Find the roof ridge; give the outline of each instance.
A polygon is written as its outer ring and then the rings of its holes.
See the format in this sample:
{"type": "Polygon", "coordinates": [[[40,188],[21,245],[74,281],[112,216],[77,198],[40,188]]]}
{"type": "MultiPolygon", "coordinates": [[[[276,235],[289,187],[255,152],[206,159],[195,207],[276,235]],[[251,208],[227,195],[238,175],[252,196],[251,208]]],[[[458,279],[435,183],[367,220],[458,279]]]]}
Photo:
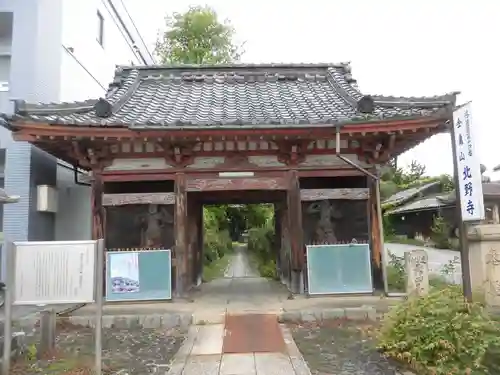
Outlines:
{"type": "Polygon", "coordinates": [[[121,75],[121,69],[117,68],[114,81],[110,84],[110,88],[107,93],[105,98],[101,98],[95,103],[94,107],[97,117],[104,118],[109,117],[118,112],[133,95],[140,84],[140,75],[138,70],[132,70],[125,76],[121,75]]]}
{"type": "Polygon", "coordinates": [[[348,104],[354,109],[363,113],[368,114],[372,112],[374,108],[373,106],[373,102],[369,96],[363,94],[358,88],[354,86],[357,82],[352,76],[351,72],[352,70],[350,63],[344,63],[344,65],[339,68],[331,67],[327,69],[329,79],[327,80],[332,86],[337,91],[347,104],[348,104]]]}
{"type": "Polygon", "coordinates": [[[321,68],[326,69],[331,67],[334,68],[342,68],[350,65],[350,62],[330,63],[326,63],[321,63],[243,63],[221,64],[185,64],[141,65],[121,65],[116,68],[123,70],[168,70],[191,69],[206,69],[225,70],[233,68],[236,69],[241,69],[252,68],[250,69],[261,68],[265,69],[268,68],[321,68]]]}
{"type": "Polygon", "coordinates": [[[456,101],[456,96],[461,93],[458,91],[453,91],[443,95],[425,96],[414,96],[410,97],[398,96],[371,95],[377,105],[381,107],[388,107],[405,105],[409,107],[414,106],[423,107],[430,106],[435,108],[436,104],[447,105],[455,105],[456,101]]]}

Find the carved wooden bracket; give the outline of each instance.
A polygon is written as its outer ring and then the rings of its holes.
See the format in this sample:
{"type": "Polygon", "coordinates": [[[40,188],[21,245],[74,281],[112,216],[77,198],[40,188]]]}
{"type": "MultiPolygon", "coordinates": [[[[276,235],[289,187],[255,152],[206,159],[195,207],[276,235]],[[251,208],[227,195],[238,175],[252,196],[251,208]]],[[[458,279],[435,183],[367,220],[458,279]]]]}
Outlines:
{"type": "Polygon", "coordinates": [[[216,165],[217,168],[230,169],[236,169],[255,168],[259,167],[256,164],[252,163],[248,160],[248,157],[241,152],[231,152],[225,157],[224,162],[216,165]]]}
{"type": "Polygon", "coordinates": [[[304,161],[306,157],[307,153],[307,148],[311,141],[309,140],[299,140],[287,141],[284,140],[280,141],[275,141],[275,143],[278,147],[278,161],[287,165],[288,166],[296,166],[304,161]]]}
{"type": "Polygon", "coordinates": [[[183,168],[193,163],[194,159],[194,149],[198,142],[176,143],[174,144],[165,142],[161,142],[160,145],[164,151],[164,157],[168,164],[179,168],[183,168]]]}
{"type": "Polygon", "coordinates": [[[82,142],[74,141],[72,144],[72,152],[77,160],[81,167],[88,168],[94,171],[101,171],[108,166],[112,164],[113,158],[111,153],[110,146],[106,144],[94,144],[96,143],[87,144],[86,142],[82,142]]]}

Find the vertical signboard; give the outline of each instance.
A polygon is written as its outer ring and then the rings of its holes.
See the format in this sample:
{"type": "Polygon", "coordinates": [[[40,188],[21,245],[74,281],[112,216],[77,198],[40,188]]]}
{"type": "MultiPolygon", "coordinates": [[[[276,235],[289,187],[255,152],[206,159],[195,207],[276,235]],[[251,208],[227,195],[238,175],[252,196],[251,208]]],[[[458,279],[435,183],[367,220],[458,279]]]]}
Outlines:
{"type": "Polygon", "coordinates": [[[480,163],[474,146],[472,117],[471,114],[470,102],[455,111],[453,115],[454,125],[454,140],[456,153],[455,154],[458,177],[458,185],[457,189],[460,196],[462,218],[464,222],[473,221],[479,221],[484,219],[485,215],[480,163]]]}

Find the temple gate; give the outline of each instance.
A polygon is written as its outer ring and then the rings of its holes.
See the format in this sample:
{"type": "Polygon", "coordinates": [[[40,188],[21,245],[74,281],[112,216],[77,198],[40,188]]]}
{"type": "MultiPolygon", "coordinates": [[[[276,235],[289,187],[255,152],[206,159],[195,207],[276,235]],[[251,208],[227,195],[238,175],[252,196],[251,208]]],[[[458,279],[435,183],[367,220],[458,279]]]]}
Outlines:
{"type": "Polygon", "coordinates": [[[435,134],[446,131],[453,112],[456,94],[424,98],[406,98],[362,95],[351,75],[349,64],[311,64],[119,67],[105,98],[76,103],[42,104],[16,103],[16,113],[6,121],[16,140],[27,141],[76,167],[88,170],[92,177],[92,193],[93,239],[104,237],[108,250],[147,249],[172,249],[173,286],[177,295],[185,295],[200,279],[202,252],[202,204],[221,202],[270,202],[276,206],[277,262],[282,279],[294,293],[302,293],[308,289],[306,244],[369,243],[369,261],[375,286],[382,284],[383,238],[376,189],[379,168],[393,158],[435,134]]]}

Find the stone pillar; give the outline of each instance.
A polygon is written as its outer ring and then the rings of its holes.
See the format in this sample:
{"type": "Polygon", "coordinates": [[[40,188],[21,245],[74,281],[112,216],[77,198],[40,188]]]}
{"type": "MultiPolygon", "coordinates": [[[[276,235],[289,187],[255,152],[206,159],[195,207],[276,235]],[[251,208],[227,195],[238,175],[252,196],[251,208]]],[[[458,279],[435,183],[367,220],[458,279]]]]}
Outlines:
{"type": "Polygon", "coordinates": [[[471,283],[473,292],[476,298],[484,299],[487,305],[491,307],[500,307],[500,225],[496,224],[485,224],[481,225],[470,226],[468,231],[469,247],[469,265],[471,272],[471,283]]]}
{"type": "Polygon", "coordinates": [[[492,214],[493,218],[493,224],[500,224],[500,217],[498,204],[494,204],[492,210],[493,210],[492,214]]]}
{"type": "Polygon", "coordinates": [[[175,181],[175,217],[174,221],[175,243],[176,275],[176,296],[182,296],[186,293],[188,285],[188,277],[189,258],[187,254],[188,250],[187,231],[187,203],[186,178],[184,173],[177,173],[175,181]]]}
{"type": "Polygon", "coordinates": [[[406,287],[406,291],[408,295],[422,296],[428,294],[429,290],[429,281],[428,258],[427,252],[424,250],[413,250],[405,253],[405,263],[407,278],[406,287]]]}

